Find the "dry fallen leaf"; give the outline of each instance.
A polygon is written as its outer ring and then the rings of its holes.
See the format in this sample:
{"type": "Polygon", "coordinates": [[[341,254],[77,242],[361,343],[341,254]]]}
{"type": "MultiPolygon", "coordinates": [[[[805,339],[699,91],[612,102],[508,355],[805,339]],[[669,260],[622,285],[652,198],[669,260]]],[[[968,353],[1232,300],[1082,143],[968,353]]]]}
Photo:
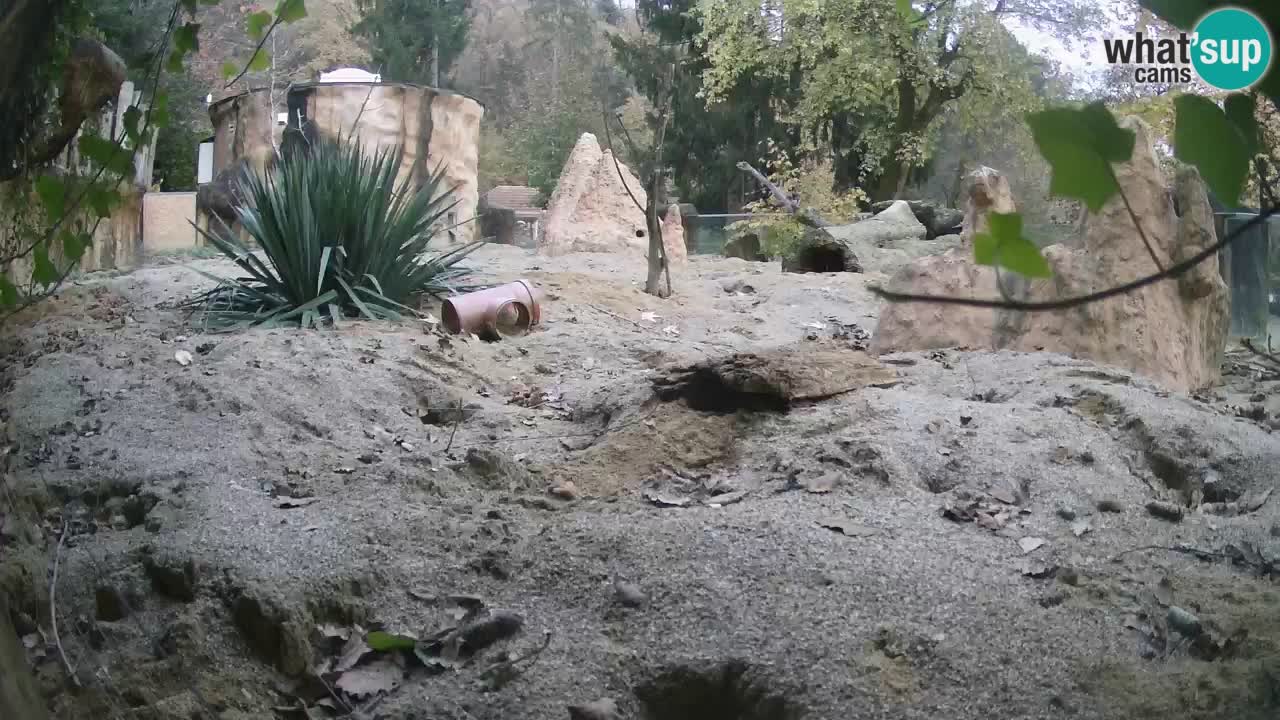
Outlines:
{"type": "Polygon", "coordinates": [[[189,352],[184,350],[180,350],[174,353],[174,358],[180,365],[185,367],[191,365],[192,361],[192,354],[189,352]]]}
{"type": "Polygon", "coordinates": [[[335,671],[344,672],[354,667],[366,654],[371,653],[372,649],[368,646],[364,639],[365,633],[364,629],[357,625],[352,628],[352,631],[334,668],[335,671]]]}
{"type": "Polygon", "coordinates": [[[309,498],[295,498],[287,496],[278,496],[275,503],[275,508],[286,509],[305,507],[318,501],[318,498],[311,497],[309,498]]]}
{"type": "Polygon", "coordinates": [[[677,326],[671,325],[672,326],[667,326],[662,329],[662,332],[669,335],[679,335],[680,331],[677,326]]]}
{"type": "Polygon", "coordinates": [[[1073,533],[1077,538],[1091,531],[1092,527],[1090,521],[1081,519],[1083,520],[1078,520],[1072,523],[1071,528],[1073,533]]]}
{"type": "Polygon", "coordinates": [[[662,317],[653,312],[642,312],[641,315],[641,321],[644,322],[655,323],[662,317]]]}
{"type": "Polygon", "coordinates": [[[401,684],[404,670],[389,658],[382,658],[361,667],[348,670],[341,675],[335,683],[336,688],[357,699],[368,697],[393,690],[401,684]]]}

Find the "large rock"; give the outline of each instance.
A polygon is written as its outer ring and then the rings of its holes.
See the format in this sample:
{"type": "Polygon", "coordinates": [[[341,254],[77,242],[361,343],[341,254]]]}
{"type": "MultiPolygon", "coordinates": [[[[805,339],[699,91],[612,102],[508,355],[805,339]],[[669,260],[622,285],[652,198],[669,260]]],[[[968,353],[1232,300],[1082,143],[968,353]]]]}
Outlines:
{"type": "MultiPolygon", "coordinates": [[[[548,204],[545,230],[538,242],[538,251],[549,256],[575,252],[627,253],[643,257],[647,255],[648,240],[644,213],[636,205],[646,205],[647,195],[640,180],[620,161],[615,162],[611,151],[601,149],[594,135],[584,132],[571,152],[548,204]]],[[[682,234],[679,238],[663,238],[668,258],[675,264],[687,257],[682,234]]]]}
{"type": "MultiPolygon", "coordinates": [[[[1228,290],[1218,274],[1217,258],[1210,258],[1174,282],[1157,283],[1117,298],[1061,312],[1023,313],[927,304],[890,304],[882,314],[870,348],[876,353],[958,346],[975,348],[1059,352],[1133,370],[1177,391],[1192,391],[1218,382],[1228,323],[1228,290]]],[[[1166,267],[1201,251],[1214,243],[1213,216],[1202,180],[1193,168],[1179,170],[1174,184],[1178,216],[1153,148],[1149,128],[1139,120],[1127,117],[1122,123],[1138,134],[1133,160],[1116,167],[1117,176],[1162,265],[1166,267]]],[[[1076,250],[1057,245],[1044,250],[1054,277],[1023,283],[1013,291],[1033,302],[1078,296],[1133,281],[1156,270],[1119,196],[1087,220],[1084,249],[1076,250]]],[[[917,293],[993,299],[999,297],[994,269],[973,264],[967,242],[962,249],[915,261],[891,280],[890,288],[917,293]]],[[[1005,183],[993,171],[981,170],[974,178],[965,230],[966,241],[983,228],[987,214],[994,209],[1005,211],[1013,204],[1005,183]]]]}
{"type": "MultiPolygon", "coordinates": [[[[964,218],[964,213],[957,209],[944,206],[940,204],[927,201],[910,200],[906,201],[914,217],[925,227],[927,232],[926,240],[957,233],[964,218]]],[[[884,201],[873,204],[870,209],[875,213],[880,213],[894,205],[896,201],[884,201]]]]}
{"type": "Polygon", "coordinates": [[[846,225],[827,227],[828,232],[836,239],[865,246],[876,246],[904,239],[925,239],[928,231],[916,218],[907,202],[903,201],[896,201],[869,219],[846,225]]]}
{"type": "Polygon", "coordinates": [[[677,204],[670,204],[668,208],[666,214],[661,223],[663,242],[668,261],[673,264],[681,264],[687,261],[688,251],[686,240],[686,235],[683,224],[681,206],[677,204]]]}

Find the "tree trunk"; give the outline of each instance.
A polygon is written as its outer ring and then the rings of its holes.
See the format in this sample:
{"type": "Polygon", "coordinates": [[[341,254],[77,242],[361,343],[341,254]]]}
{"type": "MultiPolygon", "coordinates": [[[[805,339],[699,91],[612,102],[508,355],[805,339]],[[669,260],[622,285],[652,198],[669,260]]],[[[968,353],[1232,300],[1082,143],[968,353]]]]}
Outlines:
{"type": "Polygon", "coordinates": [[[25,653],[11,623],[9,611],[4,595],[0,593],[0,717],[27,720],[48,720],[48,715],[26,661],[25,653]]]}
{"type": "Polygon", "coordinates": [[[647,270],[645,292],[663,298],[671,293],[662,293],[661,281],[665,264],[665,247],[663,241],[661,224],[658,213],[662,184],[660,172],[654,172],[651,177],[651,185],[646,204],[646,226],[648,235],[647,270]]]}

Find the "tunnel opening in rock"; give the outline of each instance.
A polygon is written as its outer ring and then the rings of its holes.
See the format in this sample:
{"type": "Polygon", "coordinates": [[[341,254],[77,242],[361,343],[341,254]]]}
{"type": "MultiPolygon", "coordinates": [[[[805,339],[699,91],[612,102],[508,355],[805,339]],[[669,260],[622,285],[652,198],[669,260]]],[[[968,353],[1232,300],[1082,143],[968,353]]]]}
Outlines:
{"type": "Polygon", "coordinates": [[[847,251],[839,246],[820,246],[816,245],[805,248],[798,253],[795,264],[796,272],[825,273],[843,272],[846,268],[847,251]]]}
{"type": "Polygon", "coordinates": [[[731,384],[715,369],[703,367],[689,373],[677,388],[665,390],[659,393],[661,398],[668,401],[682,397],[690,408],[702,412],[728,414],[740,411],[761,412],[786,412],[791,405],[783,390],[760,385],[749,388],[731,384]]]}
{"type": "Polygon", "coordinates": [[[803,715],[802,710],[784,694],[773,689],[744,662],[732,661],[701,666],[681,665],[665,669],[656,677],[636,688],[636,696],[640,701],[644,720],[799,720],[803,715]]]}

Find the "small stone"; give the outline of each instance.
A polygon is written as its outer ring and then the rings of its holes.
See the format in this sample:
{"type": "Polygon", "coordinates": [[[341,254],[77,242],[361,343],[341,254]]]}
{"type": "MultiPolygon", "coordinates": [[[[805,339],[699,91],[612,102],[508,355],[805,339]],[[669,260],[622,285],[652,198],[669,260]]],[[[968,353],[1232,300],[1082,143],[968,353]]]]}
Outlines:
{"type": "Polygon", "coordinates": [[[621,720],[621,716],[615,701],[609,698],[602,698],[593,702],[581,705],[571,705],[567,707],[570,720],[621,720]]]}
{"type": "Polygon", "coordinates": [[[1062,519],[1069,522],[1074,521],[1077,517],[1075,510],[1065,507],[1059,507],[1056,511],[1057,515],[1062,519]]]}
{"type": "Polygon", "coordinates": [[[618,602],[626,607],[637,608],[643,607],[647,602],[647,597],[638,585],[614,579],[614,585],[615,597],[618,602]]]}
{"type": "Polygon", "coordinates": [[[505,519],[504,514],[498,509],[491,509],[486,512],[486,518],[492,520],[501,520],[505,519]]]}
{"type": "Polygon", "coordinates": [[[1147,503],[1146,508],[1151,515],[1158,518],[1172,522],[1179,522],[1184,518],[1185,510],[1181,506],[1171,503],[1160,501],[1152,501],[1147,503]]]}
{"type": "Polygon", "coordinates": [[[1197,616],[1186,610],[1176,606],[1170,606],[1167,615],[1168,626],[1185,636],[1193,638],[1199,636],[1202,630],[1202,625],[1200,620],[1197,616]]]}
{"type": "Polygon", "coordinates": [[[571,481],[565,481],[554,486],[550,489],[550,493],[557,498],[565,500],[575,500],[578,496],[578,492],[575,484],[571,481]]]}
{"type": "Polygon", "coordinates": [[[1113,498],[1105,498],[1098,501],[1096,507],[1100,512],[1111,513],[1120,513],[1124,512],[1124,506],[1120,501],[1113,498]]]}
{"type": "Polygon", "coordinates": [[[1280,537],[1280,523],[1273,523],[1270,529],[1270,535],[1273,537],[1280,537]]]}

